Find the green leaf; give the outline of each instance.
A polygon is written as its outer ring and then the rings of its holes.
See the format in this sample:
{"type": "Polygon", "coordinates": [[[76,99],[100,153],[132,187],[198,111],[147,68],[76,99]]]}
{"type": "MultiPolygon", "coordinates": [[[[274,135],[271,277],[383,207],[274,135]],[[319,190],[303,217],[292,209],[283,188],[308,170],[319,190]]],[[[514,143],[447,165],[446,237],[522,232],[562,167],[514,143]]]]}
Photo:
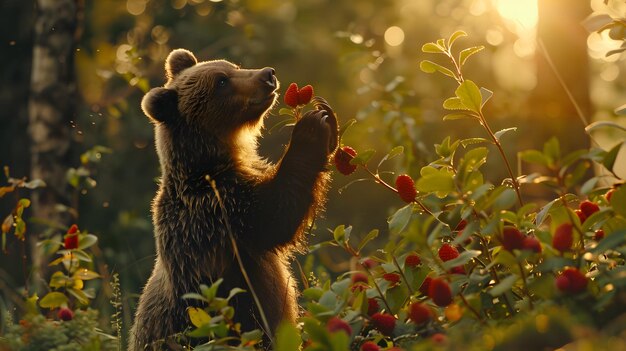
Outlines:
{"type": "Polygon", "coordinates": [[[189,316],[192,324],[196,327],[200,327],[211,322],[211,318],[209,314],[207,312],[202,309],[195,307],[188,307],[187,310],[189,316]]]}
{"type": "Polygon", "coordinates": [[[85,249],[90,247],[94,245],[98,240],[97,236],[90,234],[86,234],[88,235],[80,235],[79,238],[78,248],[81,249],[85,249]]]}
{"type": "Polygon", "coordinates": [[[443,118],[444,121],[456,120],[465,119],[477,119],[477,117],[468,113],[452,113],[450,114],[446,114],[443,118]]]}
{"type": "Polygon", "coordinates": [[[370,241],[377,237],[379,233],[379,229],[375,229],[370,231],[360,243],[358,246],[357,251],[357,252],[361,251],[366,244],[370,241]]]}
{"type": "Polygon", "coordinates": [[[74,279],[89,280],[100,278],[99,274],[93,271],[91,271],[85,268],[81,268],[74,273],[73,276],[74,279]]]}
{"type": "Polygon", "coordinates": [[[466,146],[482,143],[492,143],[492,141],[484,138],[476,137],[474,138],[470,138],[461,140],[461,145],[464,147],[468,147],[466,146]]]}
{"type": "Polygon", "coordinates": [[[537,150],[526,150],[518,153],[518,157],[522,160],[528,163],[535,164],[539,164],[548,167],[552,164],[552,161],[541,152],[537,150]]]}
{"type": "Polygon", "coordinates": [[[544,145],[543,150],[543,154],[548,157],[548,158],[554,162],[560,158],[560,145],[558,139],[555,137],[551,137],[544,145]]]}
{"type": "Polygon", "coordinates": [[[39,306],[45,308],[54,309],[62,306],[67,304],[68,300],[67,296],[59,292],[50,292],[44,296],[39,302],[39,306]]]}
{"type": "Polygon", "coordinates": [[[236,295],[241,293],[245,293],[246,291],[246,290],[236,287],[232,289],[231,289],[227,298],[225,299],[229,301],[231,299],[236,295]]]}
{"type": "Polygon", "coordinates": [[[500,281],[500,282],[487,292],[491,295],[495,297],[501,295],[511,289],[511,288],[519,278],[515,275],[513,274],[509,276],[508,276],[500,281]]]}
{"type": "Polygon", "coordinates": [[[65,287],[70,285],[73,284],[73,279],[69,277],[62,272],[61,271],[57,271],[52,274],[52,275],[50,279],[49,286],[54,289],[57,289],[65,287]]]}
{"type": "Polygon", "coordinates": [[[209,302],[203,295],[196,293],[187,293],[182,296],[183,299],[188,299],[197,300],[205,302],[209,302]]]}
{"type": "Polygon", "coordinates": [[[350,164],[355,165],[366,165],[374,154],[375,153],[375,149],[369,149],[364,151],[357,154],[357,156],[350,160],[350,164]]]}
{"type": "Polygon", "coordinates": [[[261,330],[257,329],[254,329],[254,330],[242,333],[241,336],[241,344],[245,345],[249,345],[256,344],[262,341],[263,334],[261,330]]]}
{"type": "Polygon", "coordinates": [[[438,45],[434,43],[430,42],[423,45],[421,49],[423,53],[444,53],[444,51],[445,49],[438,45]]]}
{"type": "Polygon", "coordinates": [[[621,216],[626,218],[626,185],[617,188],[611,197],[610,204],[615,212],[621,216]]]}
{"type": "MultiPolygon", "coordinates": [[[[585,131],[589,133],[596,130],[596,129],[608,127],[613,128],[624,131],[626,131],[626,127],[623,126],[617,123],[609,121],[598,121],[592,123],[585,127],[585,131]]],[[[626,109],[626,105],[620,107],[626,109]]],[[[619,110],[616,110],[616,114],[617,112],[619,110]]]]}
{"type": "Polygon", "coordinates": [[[86,305],[89,303],[89,299],[85,293],[84,291],[72,288],[68,288],[67,291],[69,293],[76,298],[78,302],[84,305],[86,305]]]}
{"type": "Polygon", "coordinates": [[[612,172],[615,162],[623,144],[623,142],[621,142],[616,145],[609,151],[605,154],[601,162],[604,167],[608,170],[612,172]]]}
{"type": "Polygon", "coordinates": [[[420,68],[423,72],[428,73],[440,72],[441,73],[445,75],[456,79],[455,75],[451,70],[431,61],[425,60],[424,60],[420,62],[420,68]]]}
{"type": "Polygon", "coordinates": [[[409,222],[411,218],[413,205],[409,204],[397,210],[388,220],[389,229],[391,233],[396,234],[402,232],[409,222]]]}
{"type": "Polygon", "coordinates": [[[462,103],[461,99],[458,97],[450,97],[443,102],[443,105],[444,109],[451,110],[465,110],[469,111],[470,109],[462,103]]]}
{"type": "Polygon", "coordinates": [[[467,33],[461,30],[457,30],[449,37],[448,42],[448,48],[452,48],[453,45],[456,40],[462,37],[468,36],[467,35],[467,33]]]}
{"type": "Polygon", "coordinates": [[[502,135],[503,135],[508,132],[512,131],[516,131],[518,129],[515,127],[511,128],[506,128],[501,130],[494,133],[495,138],[499,141],[502,135]]]}
{"type": "Polygon", "coordinates": [[[472,80],[466,80],[458,86],[455,92],[455,95],[460,98],[461,103],[470,110],[478,114],[481,110],[482,100],[482,96],[479,88],[472,80]]]}
{"type": "Polygon", "coordinates": [[[302,291],[302,295],[306,298],[313,301],[318,300],[320,299],[324,292],[321,288],[317,287],[312,287],[310,288],[305,289],[302,291]]]}
{"type": "Polygon", "coordinates": [[[445,168],[441,168],[438,170],[429,166],[425,166],[420,172],[422,176],[416,183],[416,188],[418,191],[428,193],[435,192],[439,198],[443,198],[449,193],[455,191],[454,176],[452,172],[445,168]]]}
{"type": "Polygon", "coordinates": [[[484,49],[484,46],[474,46],[476,47],[472,47],[462,50],[459,54],[459,58],[460,66],[463,66],[468,58],[484,49]]]}
{"type": "Polygon", "coordinates": [[[278,328],[276,334],[276,344],[275,351],[296,351],[300,350],[302,341],[299,330],[292,323],[286,322],[282,322],[278,328]]]}
{"type": "Polygon", "coordinates": [[[493,92],[490,90],[483,87],[481,87],[480,90],[482,97],[482,102],[481,107],[482,107],[490,100],[493,95],[493,92]]]}
{"type": "Polygon", "coordinates": [[[589,251],[594,254],[599,254],[604,252],[607,250],[614,249],[626,241],[626,229],[611,233],[604,238],[599,242],[597,246],[589,251]]]}
{"type": "Polygon", "coordinates": [[[338,243],[342,244],[345,242],[349,241],[350,231],[351,233],[352,228],[351,226],[345,227],[345,225],[338,225],[333,232],[333,234],[334,240],[338,243]]]}
{"type": "Polygon", "coordinates": [[[34,189],[47,186],[46,185],[46,184],[43,180],[39,179],[35,179],[28,182],[22,184],[23,187],[30,189],[34,189]]]}

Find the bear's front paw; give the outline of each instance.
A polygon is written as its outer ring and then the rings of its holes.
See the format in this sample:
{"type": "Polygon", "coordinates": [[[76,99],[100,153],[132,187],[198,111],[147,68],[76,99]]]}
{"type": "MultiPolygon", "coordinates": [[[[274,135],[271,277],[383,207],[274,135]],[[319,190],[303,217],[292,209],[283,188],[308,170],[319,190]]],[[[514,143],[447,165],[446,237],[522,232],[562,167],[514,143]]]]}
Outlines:
{"type": "Polygon", "coordinates": [[[306,112],[300,120],[296,124],[292,134],[292,138],[290,146],[290,152],[296,157],[301,159],[303,158],[324,168],[328,160],[328,156],[335,150],[333,146],[337,144],[336,120],[334,115],[330,115],[326,110],[313,110],[306,112]]]}

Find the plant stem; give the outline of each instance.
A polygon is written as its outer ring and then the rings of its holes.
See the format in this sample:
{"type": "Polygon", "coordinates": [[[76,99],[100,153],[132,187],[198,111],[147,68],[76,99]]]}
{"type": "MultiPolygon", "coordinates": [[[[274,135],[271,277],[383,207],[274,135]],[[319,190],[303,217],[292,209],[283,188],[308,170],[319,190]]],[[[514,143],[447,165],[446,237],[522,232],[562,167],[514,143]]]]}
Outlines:
{"type": "Polygon", "coordinates": [[[530,310],[532,311],[534,307],[533,306],[532,297],[528,288],[528,286],[526,280],[526,274],[522,264],[519,260],[518,263],[517,261],[519,267],[522,280],[523,284],[523,288],[524,294],[528,297],[530,310]]]}
{"type": "Polygon", "coordinates": [[[365,266],[363,266],[370,277],[372,277],[372,281],[378,293],[389,313],[392,313],[391,307],[390,306],[385,298],[383,293],[382,292],[382,291],[376,282],[374,277],[369,268],[364,265],[365,266]]]}
{"type": "MultiPolygon", "coordinates": [[[[478,114],[481,124],[485,129],[498,149],[504,161],[515,191],[518,199],[519,205],[523,207],[523,201],[521,196],[520,187],[518,182],[512,171],[512,169],[501,145],[501,144],[491,129],[486,120],[482,112],[482,108],[479,108],[478,114]]],[[[464,82],[464,78],[462,74],[461,66],[457,62],[449,48],[444,51],[453,64],[456,70],[457,74],[455,78],[457,82],[460,86],[464,82]]]]}
{"type": "Polygon", "coordinates": [[[395,256],[393,255],[392,254],[392,259],[394,264],[398,269],[399,272],[402,277],[402,278],[406,284],[409,291],[410,295],[413,295],[414,292],[409,283],[395,256]]]}
{"type": "Polygon", "coordinates": [[[501,156],[504,161],[508,173],[511,180],[518,199],[519,205],[522,206],[524,205],[521,194],[520,190],[520,186],[514,174],[500,142],[496,137],[487,122],[482,112],[483,111],[479,111],[480,122],[483,126],[491,138],[493,142],[496,146],[501,156]]]}
{"type": "Polygon", "coordinates": [[[460,293],[458,294],[461,299],[466,307],[475,315],[478,320],[482,325],[486,325],[486,323],[485,322],[476,309],[471,306],[465,298],[463,294],[464,293],[460,293]]]}

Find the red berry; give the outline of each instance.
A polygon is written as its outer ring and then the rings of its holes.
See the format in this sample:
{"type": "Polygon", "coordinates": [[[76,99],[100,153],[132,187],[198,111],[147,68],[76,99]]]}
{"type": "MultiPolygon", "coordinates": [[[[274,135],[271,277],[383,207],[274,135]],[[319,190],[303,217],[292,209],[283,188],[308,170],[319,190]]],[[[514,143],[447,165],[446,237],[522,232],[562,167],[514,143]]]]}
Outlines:
{"type": "Polygon", "coordinates": [[[431,336],[431,340],[436,344],[441,345],[445,344],[447,341],[447,337],[445,334],[441,333],[436,333],[431,336]]]}
{"type": "Polygon", "coordinates": [[[326,325],[327,330],[332,333],[339,331],[344,331],[349,337],[352,333],[352,329],[348,323],[337,317],[331,317],[333,318],[329,319],[326,325]]]}
{"type": "Polygon", "coordinates": [[[579,209],[584,213],[587,218],[596,212],[599,211],[599,207],[596,203],[586,200],[582,202],[581,202],[579,206],[579,209]]]}
{"type": "Polygon", "coordinates": [[[454,267],[449,271],[453,274],[464,274],[466,273],[464,267],[465,266],[458,266],[454,267]]]}
{"type": "Polygon", "coordinates": [[[379,311],[380,307],[378,302],[376,298],[369,298],[368,301],[368,310],[367,314],[371,316],[372,315],[379,311]]]}
{"type": "Polygon", "coordinates": [[[464,219],[458,223],[454,229],[454,231],[462,231],[467,225],[468,224],[466,220],[464,219]]]}
{"type": "Polygon", "coordinates": [[[536,237],[532,237],[528,236],[530,237],[525,237],[523,241],[522,249],[535,252],[536,253],[541,253],[542,251],[541,245],[539,241],[536,237]]]}
{"type": "Polygon", "coordinates": [[[348,175],[352,173],[356,170],[357,166],[349,163],[357,154],[355,150],[349,146],[344,146],[337,151],[334,156],[334,162],[336,167],[339,172],[345,175],[348,175]]]}
{"type": "Polygon", "coordinates": [[[585,290],[588,282],[586,276],[577,269],[572,267],[568,267],[556,278],[556,285],[558,289],[562,292],[569,293],[579,293],[585,290]]]}
{"type": "Polygon", "coordinates": [[[511,251],[515,249],[522,249],[523,246],[524,236],[518,229],[512,226],[506,226],[503,228],[502,239],[502,245],[506,250],[511,251]]]}
{"type": "Polygon", "coordinates": [[[610,203],[611,198],[613,194],[616,190],[615,188],[611,188],[606,192],[604,196],[605,196],[606,201],[610,203]]]}
{"type": "Polygon", "coordinates": [[[422,303],[416,302],[409,306],[409,310],[408,313],[409,317],[416,325],[420,325],[428,321],[432,318],[432,312],[430,308],[426,305],[422,303]]]}
{"type": "Polygon", "coordinates": [[[453,246],[447,243],[444,243],[438,252],[438,256],[439,256],[441,260],[445,262],[456,258],[460,255],[457,249],[453,246]]]}
{"type": "Polygon", "coordinates": [[[431,281],[432,283],[432,278],[430,277],[426,277],[419,288],[419,290],[422,294],[423,295],[427,296],[429,292],[429,288],[431,281]]]}
{"type": "Polygon", "coordinates": [[[398,284],[400,280],[400,275],[397,273],[385,273],[382,278],[391,283],[392,283],[391,286],[394,286],[398,284]]]}
{"type": "Polygon", "coordinates": [[[367,290],[369,287],[368,285],[360,282],[359,283],[353,284],[350,288],[351,292],[356,293],[367,290]]]}
{"type": "Polygon", "coordinates": [[[371,341],[364,342],[361,346],[360,350],[363,351],[380,351],[380,347],[375,343],[371,341]]]}
{"type": "Polygon", "coordinates": [[[362,266],[368,269],[372,269],[374,267],[378,265],[378,263],[377,261],[373,259],[368,257],[369,258],[364,259],[361,263],[362,266]]]}
{"type": "Polygon", "coordinates": [[[72,224],[74,225],[71,225],[67,232],[67,234],[74,234],[78,232],[78,226],[76,224],[72,224]]]}
{"type": "Polygon", "coordinates": [[[555,281],[555,282],[557,289],[562,292],[568,292],[569,290],[570,284],[569,280],[566,276],[562,275],[558,275],[555,281]]]}
{"type": "Polygon", "coordinates": [[[452,295],[451,290],[449,284],[444,280],[439,278],[435,278],[430,282],[429,287],[428,294],[435,304],[441,307],[449,305],[452,301],[452,295]]]}
{"type": "Polygon", "coordinates": [[[308,104],[311,100],[314,93],[313,87],[310,85],[306,85],[298,91],[298,104],[300,105],[304,105],[308,104]]]}
{"type": "Polygon", "coordinates": [[[417,195],[417,191],[413,179],[409,176],[405,174],[397,176],[395,184],[398,194],[403,201],[410,203],[414,201],[417,195]]]}
{"type": "Polygon", "coordinates": [[[78,234],[66,234],[65,238],[64,239],[64,248],[68,250],[78,248],[78,234]]]}
{"type": "Polygon", "coordinates": [[[604,238],[605,234],[604,230],[602,229],[598,229],[594,232],[594,235],[593,239],[597,241],[598,241],[604,238]]]}
{"type": "Polygon", "coordinates": [[[412,253],[405,257],[405,266],[413,268],[421,264],[421,260],[419,256],[415,253],[412,253]]]}
{"type": "Polygon", "coordinates": [[[293,108],[297,107],[298,105],[298,87],[296,83],[291,83],[287,89],[284,96],[284,100],[285,104],[293,108]]]}
{"type": "Polygon", "coordinates": [[[74,312],[71,309],[67,308],[64,307],[59,310],[57,316],[58,314],[58,318],[64,321],[68,321],[72,320],[74,316],[74,312]]]}
{"type": "Polygon", "coordinates": [[[368,277],[365,273],[361,272],[357,272],[353,274],[352,275],[351,280],[352,284],[353,284],[361,282],[367,284],[368,282],[368,277]]]}
{"type": "Polygon", "coordinates": [[[581,224],[585,222],[586,218],[586,215],[580,210],[578,209],[574,211],[577,216],[579,219],[581,224]]]}
{"type": "Polygon", "coordinates": [[[375,313],[371,318],[376,329],[385,335],[390,336],[392,335],[395,325],[395,319],[392,315],[380,313],[375,313]]]}
{"type": "Polygon", "coordinates": [[[562,252],[570,250],[572,246],[573,242],[573,228],[572,224],[568,223],[563,223],[557,228],[554,234],[552,242],[552,246],[556,249],[562,252]]]}

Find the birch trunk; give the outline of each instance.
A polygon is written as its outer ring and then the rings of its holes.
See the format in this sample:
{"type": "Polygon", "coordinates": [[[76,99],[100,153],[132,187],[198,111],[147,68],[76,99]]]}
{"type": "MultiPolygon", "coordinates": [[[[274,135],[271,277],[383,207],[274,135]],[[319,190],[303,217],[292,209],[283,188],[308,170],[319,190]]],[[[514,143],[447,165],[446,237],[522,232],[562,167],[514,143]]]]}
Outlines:
{"type": "MultiPolygon", "coordinates": [[[[68,225],[70,218],[66,213],[57,210],[57,204],[69,205],[69,191],[66,179],[66,171],[70,162],[71,130],[71,122],[75,117],[75,112],[77,97],[74,69],[74,55],[78,25],[79,3],[75,0],[37,0],[35,4],[34,45],[30,87],[29,112],[29,124],[28,131],[31,141],[31,179],[43,179],[48,186],[31,194],[33,217],[61,225],[68,225]]],[[[29,241],[35,273],[33,278],[37,281],[37,273],[42,267],[39,256],[36,252],[36,236],[31,235],[29,241]]]]}

